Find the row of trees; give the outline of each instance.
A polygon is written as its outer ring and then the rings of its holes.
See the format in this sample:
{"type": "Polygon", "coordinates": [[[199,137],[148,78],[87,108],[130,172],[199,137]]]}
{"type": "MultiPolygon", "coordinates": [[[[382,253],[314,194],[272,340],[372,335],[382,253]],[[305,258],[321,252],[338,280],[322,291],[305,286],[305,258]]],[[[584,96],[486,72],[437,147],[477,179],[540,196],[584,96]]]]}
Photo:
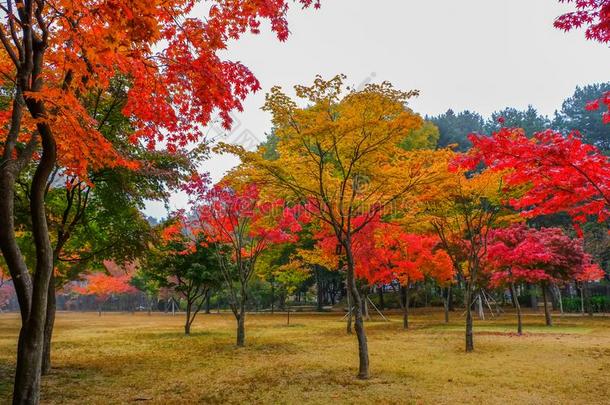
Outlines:
{"type": "MultiPolygon", "coordinates": [[[[387,83],[366,86],[361,92],[344,88],[342,75],[327,81],[318,78],[311,87],[296,86],[296,94],[307,99],[310,107],[301,108],[276,87],[268,96],[265,108],[272,112],[275,126],[272,141],[252,153],[235,146],[221,144],[218,150],[239,154],[243,163],[218,184],[211,185],[206,175],[193,175],[183,188],[191,195],[193,211],[177,213],[149,236],[137,265],[128,270],[104,263],[110,274],[96,273],[85,276],[86,284],[72,289],[77,293],[97,296],[100,307],[111,295],[134,292],[134,285],[154,295],[163,289],[182,296],[186,302],[185,334],[189,334],[193,321],[212,290],[224,289],[237,324],[237,346],[244,346],[246,309],[252,276],[268,272],[288,288],[298,287],[315,267],[346,274],[349,333],[353,325],[359,342],[360,378],[369,377],[368,351],[363,314],[363,293],[372,287],[396,286],[399,292],[404,328],[409,328],[409,293],[415,284],[432,279],[443,289],[447,315],[451,288],[456,282],[464,286],[466,317],[466,351],[474,350],[472,306],[486,288],[508,288],[517,310],[518,333],[522,332],[521,313],[516,291],[519,283],[539,284],[543,293],[547,323],[551,324],[546,295],[551,285],[599,280],[605,274],[584,251],[583,240],[570,238],[561,228],[534,228],[519,223],[526,219],[564,211],[573,218],[576,231],[593,217],[601,223],[607,222],[609,160],[594,146],[583,143],[576,133],[567,137],[552,131],[539,132],[530,140],[522,129],[502,128],[491,136],[471,135],[472,148],[463,154],[439,148],[426,137],[423,120],[405,106],[412,93],[398,91],[387,83]]],[[[78,193],[70,186],[67,193],[78,193]]]]}
{"type": "MultiPolygon", "coordinates": [[[[467,285],[467,309],[478,281],[492,220],[506,219],[511,211],[498,195],[504,172],[495,172],[500,158],[489,161],[490,170],[471,174],[467,169],[446,170],[455,157],[451,151],[429,149],[431,127],[404,106],[414,92],[400,92],[386,83],[344,93],[341,77],[295,89],[312,106],[304,110],[277,88],[270,94],[265,108],[273,114],[277,151],[251,153],[225,145],[224,150],[238,154],[245,163],[218,187],[196,187],[190,191],[197,201],[194,214],[174,217],[176,230],[158,238],[138,211],[146,199],[163,199],[191,174],[208,149],[201,129],[209,122],[213,111],[218,111],[225,127],[231,126],[230,111],[241,108],[243,97],[261,87],[251,71],[242,64],[221,59],[220,52],[247,31],[257,33],[262,20],[269,20],[279,40],[286,40],[288,2],[214,1],[209,4],[207,19],[191,17],[197,1],[76,2],[59,0],[6,0],[0,11],[1,72],[0,249],[19,303],[22,327],[19,335],[13,400],[14,404],[38,404],[41,375],[49,370],[56,288],[91,267],[102,268],[105,258],[121,263],[133,262],[143,251],[160,250],[159,262],[207,249],[199,259],[174,267],[201,269],[212,256],[231,295],[231,305],[243,340],[244,305],[253,271],[265,254],[279,248],[278,257],[293,257],[290,246],[310,228],[312,236],[304,245],[306,251],[321,242],[313,235],[321,231],[334,238],[338,266],[345,271],[359,345],[361,378],[369,377],[368,353],[358,281],[364,258],[358,255],[358,237],[379,222],[400,227],[406,236],[378,242],[390,261],[376,264],[399,277],[406,290],[415,278],[412,260],[399,259],[413,247],[408,235],[437,235],[444,254],[424,240],[417,254],[439,262],[425,273],[445,281],[438,271],[453,256],[454,269],[467,285]],[[224,208],[245,197],[257,199],[242,215],[222,214],[224,208]],[[456,229],[462,255],[454,252],[449,230],[456,229]],[[455,227],[458,218],[465,220],[466,228],[455,227]]],[[[583,181],[574,193],[595,203],[572,197],[553,207],[571,213],[607,220],[607,171],[596,177],[591,171],[608,164],[595,148],[586,152],[598,162],[583,166],[568,153],[565,158],[567,174],[583,181]]],[[[558,27],[567,29],[587,23],[590,37],[607,43],[608,3],[604,2],[576,2],[579,12],[558,19],[558,27]]],[[[175,277],[149,275],[194,296],[195,306],[202,293],[175,277]]],[[[287,269],[271,276],[298,281],[298,260],[290,260],[287,269]]],[[[316,0],[298,0],[300,7],[319,6],[316,0]]],[[[106,283],[101,276],[90,276],[90,286],[106,283]]],[[[529,186],[515,180],[511,189],[521,192],[529,186]]],[[[609,104],[607,96],[587,109],[609,104]]],[[[149,269],[160,267],[151,254],[149,269]]]]}
{"type": "MultiPolygon", "coordinates": [[[[465,351],[474,350],[472,306],[487,288],[509,289],[517,311],[518,334],[522,332],[521,313],[516,291],[519,284],[539,284],[543,293],[547,323],[552,324],[546,296],[551,285],[599,280],[605,274],[585,251],[579,227],[593,219],[607,227],[610,162],[595,146],[584,143],[576,133],[566,137],[554,131],[542,131],[528,139],[524,130],[504,127],[489,136],[471,135],[472,148],[463,154],[422,142],[424,121],[405,105],[414,92],[401,92],[387,83],[367,85],[363,90],[345,89],[343,75],[327,80],[318,77],[311,86],[295,86],[295,94],[306,101],[306,108],[275,87],[267,97],[265,108],[273,114],[273,139],[253,153],[233,145],[219,145],[218,150],[239,155],[243,163],[212,187],[205,176],[195,176],[186,188],[193,200],[193,213],[181,213],[163,228],[163,243],[181,242],[166,253],[175,260],[193,256],[204,247],[216,262],[205,262],[207,271],[215,271],[230,296],[230,305],[237,321],[237,345],[245,344],[245,308],[250,282],[260,260],[279,275],[302,274],[318,267],[345,273],[348,312],[348,333],[353,325],[359,344],[359,378],[369,378],[370,369],[363,311],[364,293],[372,287],[395,286],[399,289],[404,328],[408,328],[409,291],[418,281],[433,280],[448,292],[444,295],[448,309],[451,284],[460,283],[464,288],[466,316],[465,351]],[[569,234],[561,228],[537,228],[531,220],[561,211],[571,217],[576,231],[569,234]]],[[[170,270],[160,281],[178,276],[170,270]]],[[[143,273],[151,270],[143,264],[143,273]]]]}
{"type": "Polygon", "coordinates": [[[553,128],[567,134],[577,129],[582,135],[585,142],[595,145],[606,154],[610,152],[610,127],[604,124],[603,120],[604,112],[599,109],[599,104],[603,99],[603,95],[610,91],[610,83],[599,83],[582,86],[578,86],[573,94],[564,101],[560,109],[556,111],[554,117],[550,118],[539,113],[532,105],[523,110],[511,107],[496,111],[486,118],[474,111],[468,111],[456,112],[451,109],[441,115],[425,117],[438,128],[437,136],[439,146],[446,147],[453,144],[457,146],[457,150],[466,151],[471,145],[466,135],[473,133],[486,134],[494,132],[500,129],[499,119],[502,118],[509,127],[523,128],[527,135],[531,137],[534,133],[553,128]]]}

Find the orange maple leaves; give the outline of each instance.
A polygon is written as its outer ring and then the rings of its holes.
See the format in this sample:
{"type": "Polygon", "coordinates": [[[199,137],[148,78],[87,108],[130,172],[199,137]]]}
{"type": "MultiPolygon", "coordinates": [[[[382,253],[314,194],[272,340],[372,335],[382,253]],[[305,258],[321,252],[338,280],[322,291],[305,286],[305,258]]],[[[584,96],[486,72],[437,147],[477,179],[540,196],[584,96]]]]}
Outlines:
{"type": "MultiPolygon", "coordinates": [[[[32,10],[6,9],[7,18],[1,23],[4,49],[0,64],[0,73],[7,87],[17,82],[16,74],[26,66],[20,59],[27,41],[20,38],[20,28],[31,18],[36,40],[43,44],[42,63],[36,75],[36,86],[24,94],[27,99],[44,103],[48,116],[35,118],[49,124],[56,138],[59,162],[70,174],[85,178],[89,169],[122,166],[132,169],[137,168],[137,163],[123,151],[118,150],[100,133],[100,127],[107,119],[108,111],[98,111],[97,102],[119,97],[110,104],[129,119],[133,134],[119,134],[135,142],[144,142],[150,148],[161,147],[173,152],[204,139],[202,128],[210,121],[213,111],[217,110],[227,128],[231,123],[230,111],[241,110],[241,101],[249,93],[258,89],[260,84],[248,68],[238,63],[221,59],[219,52],[227,48],[228,39],[236,39],[247,30],[258,32],[261,19],[270,19],[272,29],[282,41],[288,36],[286,17],[288,1],[214,0],[206,18],[194,16],[192,9],[202,1],[188,0],[136,0],[126,1],[108,0],[75,2],[70,0],[48,0],[30,3],[32,10]],[[111,84],[116,77],[126,79],[119,92],[112,91],[111,84]]],[[[25,120],[24,135],[27,139],[37,122],[31,118],[25,120]]],[[[320,5],[314,0],[299,0],[303,7],[320,5]]]]}
{"type": "Polygon", "coordinates": [[[93,295],[97,297],[98,301],[104,302],[113,295],[128,294],[137,292],[136,288],[130,284],[135,268],[133,265],[127,265],[124,269],[112,262],[105,262],[108,273],[99,272],[86,275],[85,280],[86,284],[83,286],[77,286],[73,287],[73,291],[83,295],[93,295]]]}

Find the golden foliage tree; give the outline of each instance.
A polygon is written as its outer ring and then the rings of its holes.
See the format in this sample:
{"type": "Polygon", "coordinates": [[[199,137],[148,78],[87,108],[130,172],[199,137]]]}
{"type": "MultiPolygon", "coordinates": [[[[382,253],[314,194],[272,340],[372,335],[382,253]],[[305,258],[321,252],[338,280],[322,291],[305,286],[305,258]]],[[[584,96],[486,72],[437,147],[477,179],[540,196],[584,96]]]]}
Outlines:
{"type": "Polygon", "coordinates": [[[264,110],[271,113],[277,142],[274,160],[267,160],[264,148],[256,152],[247,152],[236,146],[223,145],[221,149],[237,154],[241,157],[245,170],[260,184],[266,184],[272,193],[302,204],[315,217],[330,226],[337,239],[337,251],[345,255],[348,292],[355,308],[355,328],[359,345],[359,378],[369,378],[369,364],[367,342],[361,310],[361,298],[355,282],[354,267],[353,236],[360,231],[372,220],[404,209],[413,196],[437,181],[439,162],[446,162],[447,151],[420,150],[416,152],[406,150],[399,146],[407,137],[422,126],[423,120],[406,106],[409,99],[417,94],[416,90],[407,92],[395,89],[390,83],[370,84],[359,90],[344,86],[345,76],[339,75],[329,80],[317,77],[312,86],[295,86],[296,97],[306,103],[302,106],[275,86],[267,96],[264,110]]]}
{"type": "Polygon", "coordinates": [[[420,196],[419,215],[423,215],[439,236],[442,245],[449,255],[457,272],[466,283],[465,305],[466,309],[466,322],[465,345],[467,353],[474,350],[472,308],[479,283],[484,258],[487,251],[489,231],[495,227],[518,220],[519,217],[506,207],[509,196],[503,186],[501,173],[486,171],[478,173],[469,173],[462,169],[451,170],[448,166],[446,175],[426,194],[420,196]]]}

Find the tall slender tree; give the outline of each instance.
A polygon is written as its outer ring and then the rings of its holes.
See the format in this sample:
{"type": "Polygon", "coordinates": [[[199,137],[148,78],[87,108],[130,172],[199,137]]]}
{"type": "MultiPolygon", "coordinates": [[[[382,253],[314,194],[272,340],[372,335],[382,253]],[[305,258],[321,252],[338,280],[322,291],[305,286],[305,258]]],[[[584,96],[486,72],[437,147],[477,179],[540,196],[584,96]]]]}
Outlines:
{"type": "Polygon", "coordinates": [[[312,86],[295,86],[296,95],[310,104],[308,108],[299,108],[297,103],[276,87],[267,96],[265,110],[271,112],[277,138],[277,160],[265,160],[263,151],[249,153],[237,147],[224,147],[240,156],[246,168],[251,168],[256,176],[261,177],[287,199],[300,202],[318,220],[326,224],[333,232],[337,249],[343,252],[346,263],[347,292],[355,308],[355,328],[359,346],[359,378],[365,379],[370,377],[368,347],[362,313],[362,299],[356,284],[355,270],[354,237],[383,211],[404,204],[410,194],[436,181],[434,168],[444,152],[424,151],[412,152],[401,149],[400,144],[410,132],[422,126],[422,119],[405,106],[409,99],[418,93],[395,90],[389,83],[370,84],[361,90],[345,89],[343,75],[327,80],[317,77],[312,86]]]}
{"type": "MultiPolygon", "coordinates": [[[[289,6],[286,2],[216,1],[210,9],[208,19],[192,18],[190,14],[197,2],[186,0],[163,2],[138,0],[129,2],[104,1],[96,2],[77,2],[58,0],[7,0],[1,9],[0,40],[3,50],[0,62],[3,82],[11,91],[9,106],[3,113],[6,129],[2,136],[0,172],[0,248],[12,276],[19,301],[22,323],[19,340],[13,399],[14,404],[35,404],[39,402],[42,353],[50,279],[53,269],[53,253],[46,216],[45,193],[47,182],[56,165],[64,166],[66,174],[87,179],[88,168],[117,167],[134,168],[142,164],[115,149],[96,127],[96,122],[83,105],[83,98],[108,90],[112,78],[119,74],[131,80],[123,113],[130,118],[135,130],[131,138],[133,142],[143,142],[153,149],[159,140],[171,152],[202,139],[201,126],[208,123],[212,112],[218,108],[225,127],[231,124],[229,111],[241,108],[241,101],[247,93],[259,88],[258,82],[246,67],[238,63],[222,60],[217,53],[225,49],[229,40],[238,38],[246,31],[258,32],[261,18],[271,20],[273,29],[281,40],[287,39],[288,31],[285,17],[289,6]],[[31,184],[30,206],[33,238],[36,253],[35,267],[30,272],[16,241],[14,217],[14,190],[16,180],[30,161],[36,162],[31,184]]],[[[314,1],[302,0],[304,6],[313,5],[314,1]]]]}
{"type": "Polygon", "coordinates": [[[229,304],[237,322],[237,335],[236,344],[240,347],[245,345],[245,322],[250,283],[255,271],[257,262],[261,254],[272,244],[296,241],[296,234],[301,228],[293,210],[285,209],[283,201],[266,202],[261,198],[258,187],[254,184],[246,184],[240,189],[235,189],[226,184],[220,184],[208,189],[199,182],[189,188],[192,193],[196,193],[198,203],[194,210],[194,218],[191,222],[191,231],[207,243],[214,244],[217,249],[216,257],[229,297],[229,304]]]}
{"type": "Polygon", "coordinates": [[[421,197],[421,215],[428,220],[440,239],[442,248],[447,252],[459,276],[466,284],[464,304],[466,311],[465,351],[470,352],[474,350],[472,306],[478,290],[481,286],[481,277],[489,241],[490,231],[501,223],[507,221],[510,216],[503,207],[507,198],[502,187],[501,174],[488,171],[472,174],[460,169],[454,171],[429,194],[421,197]]]}

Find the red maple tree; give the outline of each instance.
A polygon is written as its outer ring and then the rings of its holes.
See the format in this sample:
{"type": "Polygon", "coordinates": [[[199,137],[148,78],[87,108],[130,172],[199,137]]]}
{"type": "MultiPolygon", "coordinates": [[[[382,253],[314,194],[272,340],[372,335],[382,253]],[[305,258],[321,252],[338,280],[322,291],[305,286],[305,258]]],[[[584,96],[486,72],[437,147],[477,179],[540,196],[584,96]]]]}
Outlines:
{"type": "Polygon", "coordinates": [[[521,312],[517,298],[515,285],[522,282],[540,284],[543,294],[546,321],[548,326],[553,325],[547,301],[547,291],[552,284],[563,283],[576,280],[593,274],[596,267],[591,264],[591,257],[585,253],[582,239],[571,239],[560,228],[546,228],[536,229],[520,224],[503,229],[493,230],[490,236],[492,240],[486,255],[486,271],[490,276],[490,283],[492,287],[509,286],[517,312],[518,322],[518,333],[522,334],[521,312]]]}
{"type": "Polygon", "coordinates": [[[590,216],[596,216],[599,222],[607,221],[610,215],[610,159],[599,151],[595,146],[584,143],[576,132],[566,136],[552,130],[536,133],[532,139],[527,138],[523,130],[514,128],[503,128],[489,136],[471,134],[469,138],[473,144],[472,150],[458,158],[457,163],[471,169],[482,162],[493,170],[506,171],[504,178],[507,187],[523,187],[525,191],[523,196],[511,201],[512,205],[528,217],[566,212],[574,219],[576,225],[586,222],[590,216]]]}
{"type": "Polygon", "coordinates": [[[372,265],[376,270],[373,280],[380,280],[384,283],[399,282],[401,295],[400,304],[403,311],[403,328],[408,329],[409,304],[410,306],[409,293],[410,289],[414,283],[422,281],[427,277],[434,279],[441,285],[446,285],[451,283],[454,277],[454,267],[450,257],[444,250],[439,249],[439,239],[434,236],[409,233],[405,232],[397,225],[385,223],[377,228],[375,236],[375,249],[369,254],[373,254],[372,265]]]}
{"type": "Polygon", "coordinates": [[[98,304],[98,314],[101,315],[103,305],[111,298],[118,295],[136,293],[138,290],[130,283],[133,276],[134,270],[133,265],[128,265],[124,267],[119,266],[112,262],[105,262],[105,266],[108,272],[99,272],[88,274],[84,276],[84,286],[75,286],[71,289],[77,293],[83,295],[90,295],[95,296],[98,304]]]}
{"type": "Polygon", "coordinates": [[[254,273],[257,260],[266,249],[273,244],[294,242],[298,239],[297,234],[301,229],[301,222],[308,222],[308,215],[297,207],[293,208],[287,207],[284,201],[280,199],[269,202],[262,199],[257,185],[252,183],[235,188],[223,183],[207,188],[207,182],[201,178],[195,178],[193,184],[186,188],[198,201],[194,211],[195,220],[190,221],[189,228],[194,236],[216,247],[220,267],[229,295],[229,304],[237,322],[237,346],[245,346],[245,322],[249,283],[254,273]]]}
{"type": "MultiPolygon", "coordinates": [[[[383,222],[376,216],[372,221],[368,222],[358,233],[353,236],[353,249],[355,276],[362,282],[370,286],[375,285],[380,286],[397,283],[400,287],[401,300],[399,300],[403,313],[403,327],[408,329],[408,320],[409,300],[408,293],[413,284],[422,281],[427,277],[434,279],[442,286],[452,282],[454,275],[454,267],[450,258],[444,250],[439,249],[439,240],[435,236],[415,234],[404,231],[399,224],[383,222]]],[[[321,230],[314,235],[318,251],[331,262],[335,262],[339,266],[344,254],[342,249],[337,249],[336,237],[329,226],[322,226],[321,230]]],[[[354,221],[354,226],[359,226],[366,218],[356,217],[354,221]]]]}

